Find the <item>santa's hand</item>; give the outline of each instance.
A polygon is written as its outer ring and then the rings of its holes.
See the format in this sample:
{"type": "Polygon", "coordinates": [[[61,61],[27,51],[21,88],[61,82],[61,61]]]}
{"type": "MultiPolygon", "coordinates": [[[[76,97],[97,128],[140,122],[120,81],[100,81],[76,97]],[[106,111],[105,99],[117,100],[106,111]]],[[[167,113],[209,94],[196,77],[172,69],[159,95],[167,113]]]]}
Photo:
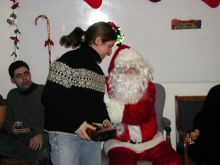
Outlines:
{"type": "Polygon", "coordinates": [[[85,121],[84,121],[82,125],[76,130],[75,134],[79,136],[81,139],[86,140],[91,140],[91,139],[87,133],[87,129],[92,130],[90,131],[95,131],[96,130],[96,126],[95,128],[94,126],[90,124],[85,121]]]}
{"type": "Polygon", "coordinates": [[[110,127],[111,126],[111,122],[107,119],[105,119],[102,123],[103,127],[106,128],[110,127]]]}

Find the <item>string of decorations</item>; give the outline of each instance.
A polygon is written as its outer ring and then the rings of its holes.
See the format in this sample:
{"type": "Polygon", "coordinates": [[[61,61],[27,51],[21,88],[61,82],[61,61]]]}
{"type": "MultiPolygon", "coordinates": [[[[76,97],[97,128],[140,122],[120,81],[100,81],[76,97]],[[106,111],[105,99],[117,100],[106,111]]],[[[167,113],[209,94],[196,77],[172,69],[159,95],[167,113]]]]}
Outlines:
{"type": "MultiPolygon", "coordinates": [[[[102,0],[82,0],[85,2],[91,7],[95,9],[98,9],[102,4],[102,0]]],[[[202,1],[208,5],[209,7],[214,8],[218,7],[220,3],[220,0],[200,0],[202,1]]],[[[149,1],[154,3],[162,1],[160,0],[149,0],[149,1]]]]}
{"type": "MultiPolygon", "coordinates": [[[[20,41],[19,39],[19,35],[21,35],[21,33],[19,29],[16,21],[17,17],[16,11],[19,7],[19,1],[17,0],[8,0],[13,3],[12,4],[10,8],[12,9],[12,13],[10,15],[7,19],[7,23],[12,27],[14,28],[13,35],[9,37],[13,42],[14,46],[13,47],[13,51],[10,56],[13,56],[15,61],[18,55],[19,46],[18,45],[20,41]]],[[[45,42],[45,48],[46,46],[48,47],[49,57],[49,64],[51,64],[51,44],[52,46],[54,45],[52,40],[50,38],[50,27],[49,20],[46,16],[42,15],[38,16],[46,19],[47,21],[48,38],[45,42]]],[[[102,0],[84,0],[88,5],[95,9],[99,8],[101,5],[102,4],[102,0]]],[[[201,0],[209,6],[213,8],[215,8],[219,6],[220,2],[220,0],[201,0]]],[[[118,35],[117,44],[120,45],[124,38],[124,36],[120,34],[120,29],[118,26],[115,30],[119,32],[118,35]]],[[[162,0],[150,0],[148,1],[155,2],[159,2],[162,0]]],[[[37,24],[37,18],[36,17],[35,24],[37,24]]]]}
{"type": "Polygon", "coordinates": [[[12,51],[11,56],[14,56],[14,59],[15,61],[18,55],[17,53],[19,48],[18,43],[20,42],[19,37],[20,33],[21,34],[18,28],[16,21],[17,17],[16,13],[16,9],[19,8],[19,2],[16,0],[10,0],[12,3],[11,7],[12,11],[12,12],[9,17],[8,19],[7,17],[7,22],[10,26],[14,28],[13,35],[9,37],[13,42],[14,46],[13,47],[13,53],[12,51]]]}

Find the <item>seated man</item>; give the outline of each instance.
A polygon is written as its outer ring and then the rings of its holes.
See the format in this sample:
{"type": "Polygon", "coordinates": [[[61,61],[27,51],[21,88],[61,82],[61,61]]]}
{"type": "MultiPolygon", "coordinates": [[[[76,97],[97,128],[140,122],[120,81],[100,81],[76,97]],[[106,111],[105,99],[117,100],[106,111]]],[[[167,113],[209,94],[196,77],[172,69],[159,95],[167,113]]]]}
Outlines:
{"type": "Polygon", "coordinates": [[[187,136],[186,141],[192,144],[188,146],[188,153],[190,158],[195,161],[198,165],[203,165],[201,164],[205,163],[205,165],[212,165],[217,164],[215,163],[219,161],[218,158],[219,153],[212,149],[214,148],[219,148],[220,146],[218,131],[219,130],[218,119],[219,121],[218,111],[220,107],[220,84],[218,84],[210,89],[206,98],[203,104],[203,106],[201,110],[196,116],[194,120],[194,130],[190,132],[187,136]]]}
{"type": "Polygon", "coordinates": [[[0,155],[8,156],[13,158],[25,160],[31,165],[39,164],[39,160],[46,158],[49,158],[49,150],[48,139],[47,134],[43,132],[44,124],[44,108],[41,102],[41,94],[44,86],[32,82],[29,67],[25,62],[21,61],[15,61],[10,65],[8,70],[11,80],[17,87],[9,91],[7,98],[7,110],[5,124],[5,131],[2,133],[0,133],[0,155]],[[23,123],[23,127],[17,130],[14,124],[16,121],[20,121],[23,123]]]}
{"type": "Polygon", "coordinates": [[[178,154],[164,138],[161,132],[158,132],[155,107],[154,105],[156,97],[156,91],[155,86],[152,80],[150,69],[145,63],[144,58],[138,53],[125,45],[121,45],[116,51],[110,63],[109,70],[108,68],[109,76],[106,80],[107,90],[105,97],[105,101],[111,121],[119,126],[116,138],[109,140],[104,143],[104,149],[109,157],[109,165],[136,165],[138,160],[151,160],[153,165],[182,165],[182,162],[178,154]]]}
{"type": "Polygon", "coordinates": [[[5,102],[2,96],[0,94],[0,132],[2,130],[3,126],[5,120],[6,108],[5,102]]]}

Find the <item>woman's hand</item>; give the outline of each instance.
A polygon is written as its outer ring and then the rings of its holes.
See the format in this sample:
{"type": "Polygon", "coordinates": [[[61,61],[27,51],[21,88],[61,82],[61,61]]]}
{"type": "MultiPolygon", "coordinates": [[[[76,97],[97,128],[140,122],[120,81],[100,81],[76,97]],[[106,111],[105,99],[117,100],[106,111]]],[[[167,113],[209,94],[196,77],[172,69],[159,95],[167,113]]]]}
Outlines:
{"type": "Polygon", "coordinates": [[[87,133],[87,129],[92,130],[90,131],[95,131],[96,129],[97,128],[93,126],[85,121],[84,121],[82,125],[76,130],[75,134],[79,136],[81,139],[86,140],[91,140],[91,139],[87,133]]]}

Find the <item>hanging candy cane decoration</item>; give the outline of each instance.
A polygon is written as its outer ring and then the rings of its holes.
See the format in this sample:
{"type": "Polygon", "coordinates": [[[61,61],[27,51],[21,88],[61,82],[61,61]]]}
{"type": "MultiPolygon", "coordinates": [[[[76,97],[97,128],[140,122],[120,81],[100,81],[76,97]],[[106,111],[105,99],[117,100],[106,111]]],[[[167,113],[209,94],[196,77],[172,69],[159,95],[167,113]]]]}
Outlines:
{"type": "Polygon", "coordinates": [[[51,44],[53,47],[54,44],[52,40],[50,38],[50,23],[48,17],[44,15],[40,15],[36,17],[35,20],[35,25],[37,25],[37,22],[39,18],[46,19],[47,23],[47,27],[48,39],[45,41],[44,46],[47,47],[48,47],[49,61],[49,65],[51,65],[51,44]]]}

